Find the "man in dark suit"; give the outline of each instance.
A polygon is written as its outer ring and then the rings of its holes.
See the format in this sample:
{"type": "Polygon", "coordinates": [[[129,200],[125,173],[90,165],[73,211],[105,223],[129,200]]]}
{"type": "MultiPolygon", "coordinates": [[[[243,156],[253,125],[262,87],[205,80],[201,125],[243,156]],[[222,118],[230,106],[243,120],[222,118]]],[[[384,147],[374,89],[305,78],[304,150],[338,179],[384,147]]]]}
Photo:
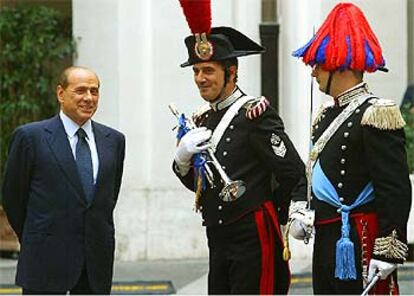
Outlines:
{"type": "Polygon", "coordinates": [[[57,97],[60,104],[60,113],[53,118],[20,126],[15,130],[10,145],[3,187],[3,204],[9,220],[20,241],[21,247],[17,269],[16,284],[23,287],[23,294],[64,294],[68,291],[72,294],[110,294],[112,278],[114,250],[114,234],[113,211],[116,204],[121,183],[125,148],[125,138],[120,132],[91,120],[98,106],[100,82],[96,74],[89,69],[81,67],[70,67],[63,72],[57,88],[57,97]]]}

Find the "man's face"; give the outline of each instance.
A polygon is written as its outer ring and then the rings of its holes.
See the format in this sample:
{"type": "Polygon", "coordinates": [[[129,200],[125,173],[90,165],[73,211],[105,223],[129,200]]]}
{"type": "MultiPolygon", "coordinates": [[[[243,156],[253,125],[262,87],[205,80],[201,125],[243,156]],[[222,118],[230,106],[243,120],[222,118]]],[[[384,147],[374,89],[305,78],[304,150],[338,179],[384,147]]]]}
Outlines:
{"type": "Polygon", "coordinates": [[[315,65],[312,70],[311,76],[315,77],[315,78],[319,85],[319,90],[325,93],[326,93],[326,90],[330,72],[328,71],[323,70],[321,66],[319,65],[315,65]]]}
{"type": "Polygon", "coordinates": [[[225,73],[222,65],[218,62],[212,61],[214,62],[204,62],[193,65],[194,79],[196,84],[199,89],[201,97],[205,100],[209,102],[214,102],[218,97],[220,95],[224,85],[225,73]]]}
{"type": "Polygon", "coordinates": [[[65,89],[59,85],[57,89],[57,96],[61,106],[61,110],[69,117],[80,126],[81,126],[94,115],[97,109],[99,97],[99,83],[98,79],[94,73],[86,69],[81,69],[77,68],[72,70],[68,73],[68,85],[65,89]]]}

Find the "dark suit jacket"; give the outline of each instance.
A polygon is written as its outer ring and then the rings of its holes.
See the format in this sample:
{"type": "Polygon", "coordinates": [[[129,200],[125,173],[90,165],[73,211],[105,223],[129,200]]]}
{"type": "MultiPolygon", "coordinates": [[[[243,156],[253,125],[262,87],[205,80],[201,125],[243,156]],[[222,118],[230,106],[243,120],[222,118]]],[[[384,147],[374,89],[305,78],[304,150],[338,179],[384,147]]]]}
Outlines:
{"type": "Polygon", "coordinates": [[[9,220],[21,243],[21,247],[17,269],[16,284],[30,290],[43,291],[68,291],[75,285],[81,273],[83,265],[86,264],[91,287],[94,291],[104,294],[110,291],[112,278],[114,247],[114,234],[113,211],[116,204],[121,182],[125,147],[125,137],[119,132],[96,122],[92,123],[99,160],[99,168],[94,198],[91,204],[87,204],[68,139],[59,115],[50,119],[25,125],[16,129],[11,140],[3,187],[3,204],[9,220]]]}

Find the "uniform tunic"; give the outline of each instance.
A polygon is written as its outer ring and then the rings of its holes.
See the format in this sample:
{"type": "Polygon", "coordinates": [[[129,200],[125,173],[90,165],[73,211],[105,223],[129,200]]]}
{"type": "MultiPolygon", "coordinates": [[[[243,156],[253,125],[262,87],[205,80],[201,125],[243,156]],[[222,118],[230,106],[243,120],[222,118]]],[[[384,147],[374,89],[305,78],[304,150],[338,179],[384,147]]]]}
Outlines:
{"type": "MultiPolygon", "coordinates": [[[[216,149],[215,156],[231,180],[243,180],[246,185],[246,191],[238,200],[224,203],[218,196],[223,186],[218,173],[214,171],[216,188],[211,189],[208,184],[200,199],[203,224],[206,228],[210,253],[209,294],[236,294],[287,293],[290,280],[288,265],[281,258],[283,246],[281,239],[278,219],[286,220],[286,214],[291,192],[300,178],[304,176],[304,165],[286,133],[281,119],[272,108],[261,108],[256,118],[249,119],[245,112],[255,107],[257,100],[252,104],[248,104],[240,109],[225,131],[216,149]],[[264,246],[267,239],[273,243],[270,251],[264,246]],[[277,189],[272,186],[277,181],[277,189]]],[[[236,90],[231,97],[226,99],[221,105],[215,106],[200,116],[197,120],[198,125],[214,130],[232,103],[245,95],[240,90],[236,90]]],[[[182,176],[175,170],[182,183],[189,189],[194,191],[194,176],[191,170],[186,176],[182,176]]]]}
{"type": "MultiPolygon", "coordinates": [[[[390,262],[401,263],[405,260],[399,255],[373,253],[373,248],[381,246],[379,238],[396,237],[402,245],[407,244],[406,235],[407,223],[411,201],[411,191],[405,149],[405,139],[403,129],[399,126],[394,127],[390,116],[383,118],[382,122],[387,128],[374,121],[364,123],[364,114],[375,109],[385,101],[377,98],[371,98],[362,103],[339,128],[329,141],[319,156],[320,165],[324,173],[335,188],[343,205],[350,205],[354,203],[359,194],[369,182],[373,184],[375,199],[368,203],[350,212],[351,232],[350,236],[355,246],[355,258],[357,273],[357,280],[343,281],[334,278],[336,241],[341,237],[341,224],[339,210],[325,202],[313,197],[312,204],[315,210],[315,222],[316,228],[313,267],[313,277],[314,293],[319,294],[331,293],[350,294],[360,294],[362,290],[362,271],[366,268],[371,257],[390,262]]],[[[367,87],[364,83],[339,96],[336,102],[322,111],[313,126],[312,142],[315,143],[336,117],[348,106],[349,102],[368,92],[367,87]]],[[[391,114],[385,109],[385,114],[391,114]]],[[[393,106],[383,106],[388,108],[393,106]]]]}

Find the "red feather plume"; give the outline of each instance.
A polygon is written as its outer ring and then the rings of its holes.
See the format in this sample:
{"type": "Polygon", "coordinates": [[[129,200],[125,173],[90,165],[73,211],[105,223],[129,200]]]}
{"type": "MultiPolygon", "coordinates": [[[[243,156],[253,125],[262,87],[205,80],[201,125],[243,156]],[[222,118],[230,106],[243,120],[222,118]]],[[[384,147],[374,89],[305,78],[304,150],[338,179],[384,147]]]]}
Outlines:
{"type": "Polygon", "coordinates": [[[183,11],[190,29],[193,34],[200,33],[210,33],[211,27],[211,0],[179,0],[180,3],[183,9],[183,11]]]}
{"type": "Polygon", "coordinates": [[[349,3],[338,3],[329,14],[309,45],[302,48],[305,50],[298,49],[299,55],[294,56],[301,56],[306,64],[314,64],[317,60],[317,55],[323,53],[325,60],[321,65],[326,71],[334,71],[342,68],[346,66],[349,69],[372,72],[385,64],[382,54],[380,44],[363,13],[356,5],[349,3]],[[322,45],[327,46],[324,49],[322,45]]]}

